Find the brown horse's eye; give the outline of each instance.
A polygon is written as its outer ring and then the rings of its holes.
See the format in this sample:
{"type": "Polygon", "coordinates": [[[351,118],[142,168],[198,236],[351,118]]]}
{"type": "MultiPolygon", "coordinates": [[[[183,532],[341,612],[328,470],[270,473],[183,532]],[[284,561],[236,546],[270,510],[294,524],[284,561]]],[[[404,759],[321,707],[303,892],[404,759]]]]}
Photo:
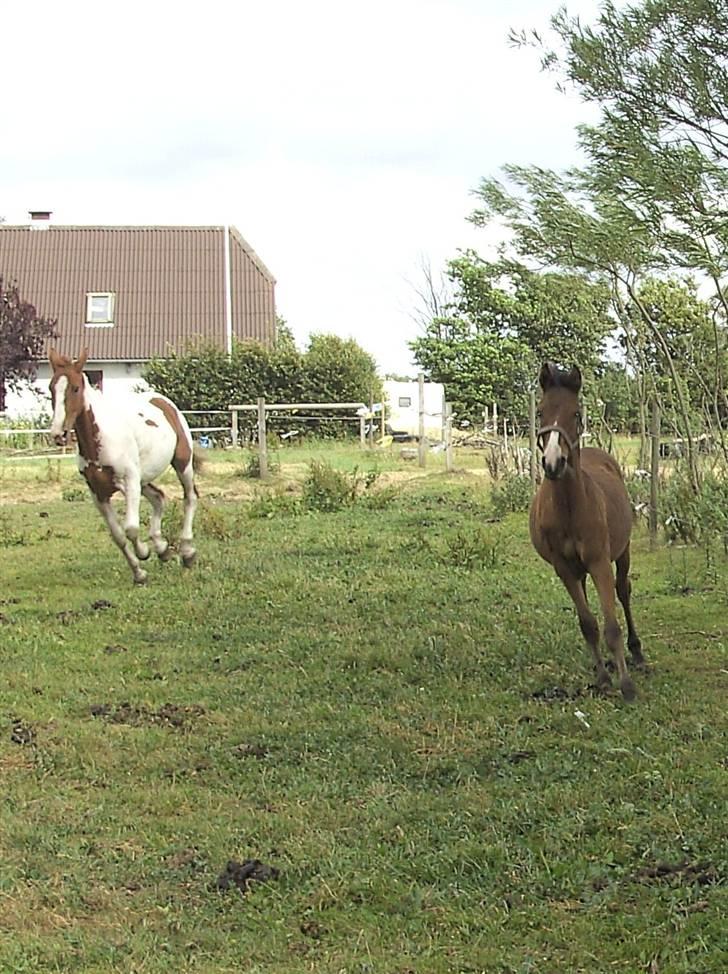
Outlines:
{"type": "Polygon", "coordinates": [[[76,385],[71,387],[71,390],[74,394],[79,392],[79,389],[80,387],[76,385]]]}

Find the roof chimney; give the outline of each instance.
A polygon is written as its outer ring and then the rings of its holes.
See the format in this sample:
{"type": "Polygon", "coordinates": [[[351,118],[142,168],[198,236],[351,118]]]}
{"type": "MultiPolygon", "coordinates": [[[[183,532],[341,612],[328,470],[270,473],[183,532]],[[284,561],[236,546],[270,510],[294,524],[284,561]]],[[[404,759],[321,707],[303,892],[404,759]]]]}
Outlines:
{"type": "Polygon", "coordinates": [[[29,213],[31,220],[30,228],[34,230],[47,230],[49,225],[52,211],[38,210],[34,211],[29,211],[29,213]]]}

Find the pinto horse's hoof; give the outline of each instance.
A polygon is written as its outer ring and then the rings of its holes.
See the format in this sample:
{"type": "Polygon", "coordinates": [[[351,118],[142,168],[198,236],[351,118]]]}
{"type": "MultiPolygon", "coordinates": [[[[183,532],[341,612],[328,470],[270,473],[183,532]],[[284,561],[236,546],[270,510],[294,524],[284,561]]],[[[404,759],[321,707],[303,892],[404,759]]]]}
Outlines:
{"type": "Polygon", "coordinates": [[[134,573],[134,583],[137,585],[143,585],[147,583],[148,577],[147,572],[141,569],[134,573]]]}
{"type": "Polygon", "coordinates": [[[192,568],[196,562],[197,558],[197,553],[195,549],[189,553],[181,555],[181,561],[184,568],[192,568]]]}
{"type": "Polygon", "coordinates": [[[162,552],[158,553],[158,557],[161,562],[166,562],[170,561],[174,554],[174,550],[171,545],[167,544],[166,548],[162,552]]]}

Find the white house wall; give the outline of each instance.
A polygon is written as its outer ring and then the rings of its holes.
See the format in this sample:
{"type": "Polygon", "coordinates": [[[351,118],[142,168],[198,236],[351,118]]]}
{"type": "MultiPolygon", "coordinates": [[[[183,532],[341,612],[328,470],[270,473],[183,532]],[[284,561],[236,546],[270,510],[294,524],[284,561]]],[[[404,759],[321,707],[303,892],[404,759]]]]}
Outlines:
{"type": "MultiPolygon", "coordinates": [[[[49,419],[50,413],[50,401],[49,386],[51,371],[49,363],[41,363],[38,368],[38,376],[34,383],[27,384],[18,391],[7,390],[5,418],[14,419],[21,418],[25,419],[36,418],[45,413],[49,419]]],[[[140,386],[146,386],[141,377],[142,363],[106,362],[88,362],[87,371],[103,371],[103,393],[121,395],[133,391],[140,386]]]]}

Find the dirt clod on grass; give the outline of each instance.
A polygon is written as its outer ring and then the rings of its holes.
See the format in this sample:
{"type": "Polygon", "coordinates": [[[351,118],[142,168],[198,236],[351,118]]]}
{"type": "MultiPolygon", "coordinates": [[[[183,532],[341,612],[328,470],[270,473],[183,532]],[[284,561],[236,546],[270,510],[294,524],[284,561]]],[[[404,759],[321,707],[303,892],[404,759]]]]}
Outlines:
{"type": "Polygon", "coordinates": [[[225,868],[215,881],[213,888],[219,891],[225,891],[234,886],[243,893],[247,892],[248,886],[251,882],[266,882],[277,879],[280,871],[275,867],[269,866],[256,859],[249,859],[240,864],[232,859],[228,861],[225,868]]]}
{"type": "Polygon", "coordinates": [[[91,608],[95,610],[103,610],[115,607],[114,606],[113,603],[108,600],[104,599],[100,599],[95,601],[91,604],[91,608]]]}
{"type": "Polygon", "coordinates": [[[104,719],[111,723],[135,726],[146,726],[155,725],[179,728],[186,727],[193,719],[204,715],[204,708],[197,706],[190,706],[182,707],[172,704],[165,704],[157,710],[151,710],[143,706],[136,707],[126,701],[116,706],[108,704],[98,704],[90,707],[91,716],[104,719]]]}

